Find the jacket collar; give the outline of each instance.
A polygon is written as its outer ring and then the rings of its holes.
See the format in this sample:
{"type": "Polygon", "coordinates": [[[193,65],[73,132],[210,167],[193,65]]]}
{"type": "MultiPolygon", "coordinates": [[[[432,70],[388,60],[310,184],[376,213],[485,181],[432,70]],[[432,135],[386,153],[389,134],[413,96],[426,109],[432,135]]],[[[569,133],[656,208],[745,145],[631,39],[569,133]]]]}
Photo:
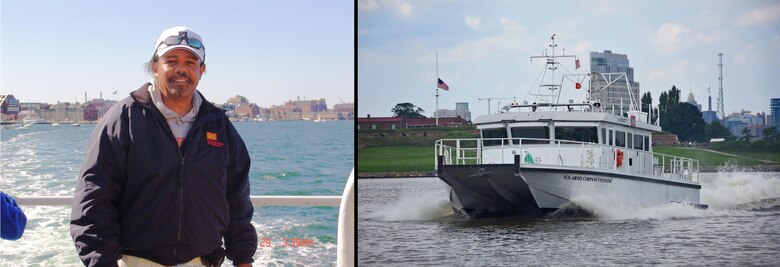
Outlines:
{"type": "MultiPolygon", "coordinates": [[[[151,82],[146,82],[138,89],[131,93],[131,97],[138,103],[147,108],[153,108],[154,105],[150,94],[147,87],[151,86],[151,82]]],[[[224,114],[224,110],[218,108],[209,102],[200,92],[196,90],[196,91],[200,96],[202,100],[202,103],[199,109],[198,113],[204,112],[224,114]]]]}
{"type": "MultiPolygon", "coordinates": [[[[147,82],[142,85],[136,90],[130,93],[130,97],[138,103],[142,105],[147,108],[151,108],[154,106],[154,102],[152,102],[152,96],[149,92],[149,87],[153,83],[147,82]]],[[[196,90],[200,97],[203,101],[198,108],[198,113],[203,112],[214,112],[225,113],[225,111],[215,106],[204,97],[200,92],[196,90]]]]}

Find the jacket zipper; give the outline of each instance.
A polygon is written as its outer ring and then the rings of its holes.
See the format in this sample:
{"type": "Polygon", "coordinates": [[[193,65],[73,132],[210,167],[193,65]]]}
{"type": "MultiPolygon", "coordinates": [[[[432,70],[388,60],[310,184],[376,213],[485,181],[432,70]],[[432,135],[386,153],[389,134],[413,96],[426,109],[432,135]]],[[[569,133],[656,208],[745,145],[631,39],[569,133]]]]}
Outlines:
{"type": "MultiPolygon", "coordinates": [[[[179,183],[179,205],[180,203],[178,220],[177,235],[177,243],[179,243],[181,239],[182,226],[183,216],[183,179],[185,158],[183,155],[181,158],[180,170],[179,183]]],[[[176,258],[177,251],[177,247],[174,247],[173,254],[174,258],[176,258]]]]}
{"type": "MultiPolygon", "coordinates": [[[[170,138],[173,142],[172,143],[176,148],[179,152],[181,158],[180,163],[180,168],[178,185],[179,199],[179,206],[177,230],[177,238],[176,242],[177,244],[181,241],[181,237],[183,216],[183,181],[184,169],[185,157],[174,136],[166,119],[162,115],[156,108],[152,108],[158,115],[157,120],[161,127],[167,131],[170,138]]],[[[177,248],[178,247],[174,246],[173,251],[173,257],[176,258],[177,254],[177,248]]],[[[182,147],[187,139],[185,136],[185,140],[182,141],[182,147]]]]}
{"type": "MultiPolygon", "coordinates": [[[[185,159],[185,153],[183,153],[181,149],[186,143],[190,137],[191,132],[196,129],[195,124],[197,120],[191,123],[194,123],[185,136],[184,140],[182,142],[181,147],[179,147],[178,143],[169,126],[166,119],[162,115],[156,108],[151,108],[158,114],[157,118],[162,127],[167,130],[169,136],[178,150],[180,154],[181,158],[180,164],[179,187],[179,212],[178,216],[177,239],[176,243],[178,244],[181,240],[181,236],[183,219],[183,207],[184,209],[183,190],[184,169],[185,159]]],[[[176,258],[177,252],[177,247],[174,246],[173,251],[173,257],[176,258]]],[[[197,126],[200,126],[214,119],[209,119],[201,123],[197,126]]],[[[205,118],[201,119],[205,120],[205,118]]]]}

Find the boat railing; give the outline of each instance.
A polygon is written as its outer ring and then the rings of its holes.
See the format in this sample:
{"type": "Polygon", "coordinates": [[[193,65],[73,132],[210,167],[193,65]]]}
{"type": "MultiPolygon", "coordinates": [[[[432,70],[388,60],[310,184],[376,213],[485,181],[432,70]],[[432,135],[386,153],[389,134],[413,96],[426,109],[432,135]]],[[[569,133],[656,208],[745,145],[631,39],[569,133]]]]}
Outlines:
{"type": "MultiPolygon", "coordinates": [[[[355,216],[354,175],[354,167],[345,186],[342,196],[270,196],[266,195],[262,196],[256,195],[250,197],[253,206],[297,206],[302,207],[333,206],[340,207],[339,210],[337,233],[337,266],[341,267],[350,266],[355,266],[354,255],[354,247],[355,233],[354,220],[355,216]]],[[[71,206],[73,203],[73,196],[15,196],[14,198],[19,205],[28,206],[71,206]]]]}
{"type": "MultiPolygon", "coordinates": [[[[265,196],[253,195],[255,196],[250,196],[253,206],[307,206],[311,207],[318,206],[339,206],[341,201],[341,196],[265,196]]],[[[71,206],[73,203],[73,196],[16,196],[15,199],[19,205],[32,206],[71,206]]]]}
{"type": "MultiPolygon", "coordinates": [[[[498,163],[514,163],[515,156],[520,155],[519,164],[524,165],[538,165],[569,166],[607,170],[620,173],[649,175],[666,178],[693,181],[698,182],[699,160],[635,149],[588,142],[535,138],[468,138],[466,139],[439,139],[435,145],[435,152],[436,158],[442,155],[442,164],[451,165],[483,164],[498,163]]],[[[435,159],[436,169],[440,162],[435,159]]]]}

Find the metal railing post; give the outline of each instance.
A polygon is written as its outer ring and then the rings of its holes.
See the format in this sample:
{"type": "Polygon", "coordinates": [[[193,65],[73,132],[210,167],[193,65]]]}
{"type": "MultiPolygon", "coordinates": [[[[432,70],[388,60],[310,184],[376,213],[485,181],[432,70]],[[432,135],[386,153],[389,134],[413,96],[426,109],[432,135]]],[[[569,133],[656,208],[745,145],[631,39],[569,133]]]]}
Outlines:
{"type": "Polygon", "coordinates": [[[355,266],[355,259],[354,255],[355,247],[355,214],[354,177],[354,167],[348,179],[344,190],[340,200],[340,207],[338,216],[337,245],[337,266],[342,267],[355,266]]]}

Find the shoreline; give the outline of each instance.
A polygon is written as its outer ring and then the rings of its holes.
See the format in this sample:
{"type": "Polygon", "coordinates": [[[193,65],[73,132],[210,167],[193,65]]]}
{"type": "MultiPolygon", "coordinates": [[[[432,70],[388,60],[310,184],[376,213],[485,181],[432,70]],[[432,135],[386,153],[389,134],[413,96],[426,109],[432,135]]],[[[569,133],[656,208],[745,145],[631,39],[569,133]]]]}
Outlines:
{"type": "MultiPolygon", "coordinates": [[[[411,171],[409,172],[380,172],[358,173],[357,176],[358,179],[372,179],[395,178],[417,178],[436,177],[436,172],[434,171],[427,172],[421,171],[411,171]]],[[[747,165],[743,166],[733,166],[739,169],[746,168],[748,172],[780,172],[780,165],[747,165]]],[[[718,169],[724,166],[700,166],[700,172],[705,173],[714,173],[718,172],[718,169]]]]}

